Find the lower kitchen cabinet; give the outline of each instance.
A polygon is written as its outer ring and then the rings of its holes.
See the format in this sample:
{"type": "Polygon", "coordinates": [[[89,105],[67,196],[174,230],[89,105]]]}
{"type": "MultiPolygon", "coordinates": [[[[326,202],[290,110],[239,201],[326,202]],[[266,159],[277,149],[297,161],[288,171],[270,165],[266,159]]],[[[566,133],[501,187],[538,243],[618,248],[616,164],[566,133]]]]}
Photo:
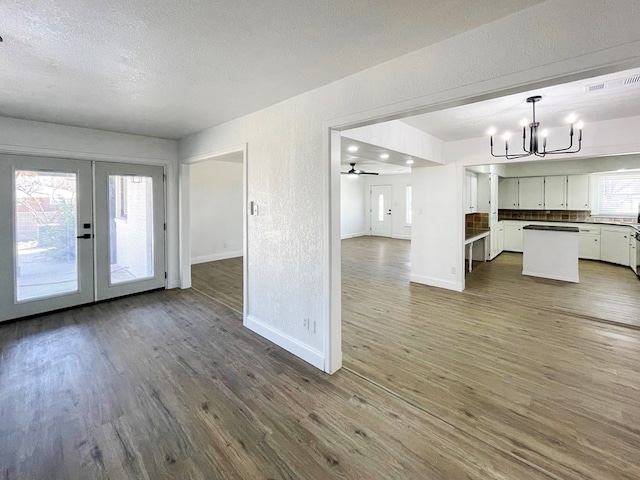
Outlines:
{"type": "Polygon", "coordinates": [[[523,236],[522,227],[527,223],[514,222],[504,223],[504,250],[514,252],[523,252],[523,236]]]}
{"type": "Polygon", "coordinates": [[[581,259],[600,260],[601,256],[600,235],[598,234],[591,234],[579,233],[579,258],[581,259]]]}
{"type": "Polygon", "coordinates": [[[620,228],[613,228],[603,227],[601,230],[601,251],[600,260],[608,262],[628,266],[630,265],[629,251],[630,235],[630,229],[622,227],[620,228]]]}
{"type": "Polygon", "coordinates": [[[490,240],[490,251],[487,256],[488,260],[491,260],[498,256],[504,249],[504,222],[498,222],[493,226],[491,227],[490,240]]]}

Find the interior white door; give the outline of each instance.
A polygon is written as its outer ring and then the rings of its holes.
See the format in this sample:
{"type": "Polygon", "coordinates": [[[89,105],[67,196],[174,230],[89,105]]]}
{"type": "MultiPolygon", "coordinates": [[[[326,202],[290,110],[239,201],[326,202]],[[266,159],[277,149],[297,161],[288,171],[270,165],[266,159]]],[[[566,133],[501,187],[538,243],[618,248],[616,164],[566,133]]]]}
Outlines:
{"type": "Polygon", "coordinates": [[[41,158],[0,154],[0,254],[0,321],[26,316],[88,303],[94,300],[94,266],[92,178],[92,166],[90,162],[63,159],[41,158]]]}
{"type": "Polygon", "coordinates": [[[165,261],[164,174],[163,167],[110,163],[95,164],[96,232],[96,301],[164,287],[166,282],[165,261]]]}
{"type": "Polygon", "coordinates": [[[391,237],[392,233],[392,214],[391,199],[392,187],[389,185],[371,186],[371,217],[370,221],[371,231],[371,235],[391,237]]]}

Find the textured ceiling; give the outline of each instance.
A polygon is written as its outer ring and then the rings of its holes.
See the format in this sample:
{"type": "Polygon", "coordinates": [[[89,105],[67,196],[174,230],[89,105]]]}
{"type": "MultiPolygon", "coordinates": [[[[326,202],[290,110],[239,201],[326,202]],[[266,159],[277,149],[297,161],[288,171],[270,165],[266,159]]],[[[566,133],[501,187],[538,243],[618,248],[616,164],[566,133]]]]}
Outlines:
{"type": "Polygon", "coordinates": [[[67,0],[3,0],[0,4],[0,80],[0,114],[6,116],[175,139],[243,115],[526,8],[542,0],[315,0],[188,0],[113,0],[108,2],[67,0]]]}
{"type": "Polygon", "coordinates": [[[588,133],[588,123],[640,115],[640,69],[634,69],[598,77],[544,88],[536,90],[403,119],[404,122],[445,141],[452,141],[485,136],[490,127],[494,127],[499,132],[521,132],[519,121],[525,117],[531,119],[531,105],[525,102],[527,97],[540,94],[543,98],[536,106],[536,116],[542,128],[564,126],[569,113],[574,113],[585,122],[585,133],[588,133]],[[605,88],[589,91],[587,87],[603,83],[605,88]],[[622,80],[638,78],[637,81],[624,85],[622,80]]]}

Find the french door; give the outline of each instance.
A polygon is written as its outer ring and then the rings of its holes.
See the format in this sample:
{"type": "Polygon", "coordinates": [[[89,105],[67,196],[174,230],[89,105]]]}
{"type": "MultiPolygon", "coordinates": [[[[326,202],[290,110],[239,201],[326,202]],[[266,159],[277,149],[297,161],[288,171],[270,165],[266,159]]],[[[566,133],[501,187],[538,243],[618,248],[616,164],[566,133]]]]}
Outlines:
{"type": "Polygon", "coordinates": [[[9,155],[0,155],[0,321],[36,314],[165,286],[164,251],[164,188],[162,167],[155,167],[9,155]]]}

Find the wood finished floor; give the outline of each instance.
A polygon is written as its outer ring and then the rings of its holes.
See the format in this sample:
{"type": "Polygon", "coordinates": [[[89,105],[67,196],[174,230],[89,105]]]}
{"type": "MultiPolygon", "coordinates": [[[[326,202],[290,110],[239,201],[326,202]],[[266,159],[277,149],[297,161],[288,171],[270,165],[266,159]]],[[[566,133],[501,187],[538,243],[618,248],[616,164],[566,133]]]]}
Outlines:
{"type": "Polygon", "coordinates": [[[346,367],[332,377],[323,374],[242,327],[240,314],[209,298],[224,293],[223,302],[241,311],[241,258],[202,266],[202,270],[221,268],[235,289],[194,272],[194,289],[154,292],[0,326],[0,463],[3,479],[180,478],[285,478],[512,479],[547,478],[640,479],[640,331],[611,323],[638,320],[640,283],[622,268],[590,262],[581,267],[581,288],[569,292],[581,305],[565,299],[560,283],[529,279],[518,274],[519,255],[503,255],[490,264],[479,264],[467,278],[467,291],[461,294],[408,283],[408,241],[364,238],[343,241],[343,347],[346,367]]]}
{"type": "Polygon", "coordinates": [[[192,286],[200,291],[212,296],[221,303],[239,312],[243,312],[243,257],[237,257],[228,259],[192,265],[192,286]]]}
{"type": "Polygon", "coordinates": [[[630,269],[597,262],[580,262],[581,283],[576,285],[521,276],[522,256],[504,253],[491,263],[479,263],[466,277],[467,289],[463,294],[409,283],[409,241],[365,237],[343,241],[343,344],[344,366],[391,390],[417,407],[507,454],[517,457],[556,478],[640,479],[640,332],[636,328],[640,315],[640,284],[630,269]],[[632,324],[625,328],[611,322],[632,324]]]}

